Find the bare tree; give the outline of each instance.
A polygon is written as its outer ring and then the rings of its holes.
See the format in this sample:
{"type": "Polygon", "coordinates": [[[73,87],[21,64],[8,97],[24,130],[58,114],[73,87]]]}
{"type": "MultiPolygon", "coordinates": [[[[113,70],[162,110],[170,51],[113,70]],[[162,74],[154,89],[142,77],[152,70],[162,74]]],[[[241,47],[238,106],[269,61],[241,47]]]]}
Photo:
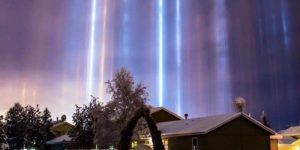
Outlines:
{"type": "Polygon", "coordinates": [[[121,135],[121,130],[125,128],[129,119],[134,115],[135,111],[145,105],[148,97],[148,93],[146,91],[146,87],[141,84],[135,84],[132,76],[128,70],[122,68],[117,72],[115,73],[113,79],[106,82],[107,86],[107,91],[111,96],[111,101],[107,103],[105,107],[101,110],[95,113],[96,120],[94,124],[95,130],[96,131],[94,140],[97,145],[101,148],[106,148],[108,145],[117,146],[119,139],[121,135]]]}

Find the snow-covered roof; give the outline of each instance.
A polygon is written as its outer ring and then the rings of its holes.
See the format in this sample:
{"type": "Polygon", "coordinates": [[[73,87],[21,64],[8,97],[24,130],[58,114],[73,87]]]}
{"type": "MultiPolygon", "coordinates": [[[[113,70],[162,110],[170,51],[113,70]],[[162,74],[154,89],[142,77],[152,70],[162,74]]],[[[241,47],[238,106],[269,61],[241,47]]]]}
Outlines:
{"type": "Polygon", "coordinates": [[[284,137],[278,141],[280,144],[291,144],[295,142],[296,140],[297,142],[297,139],[293,137],[287,136],[285,137],[284,137]]]}
{"type": "Polygon", "coordinates": [[[174,116],[179,119],[182,120],[183,118],[175,113],[163,107],[150,107],[150,114],[152,114],[159,111],[163,110],[174,116]]]}
{"type": "Polygon", "coordinates": [[[67,142],[70,142],[71,141],[71,137],[69,135],[65,134],[61,136],[60,136],[46,142],[46,144],[50,145],[55,144],[59,144],[67,142]]]}
{"type": "Polygon", "coordinates": [[[280,134],[284,136],[300,136],[300,126],[293,126],[285,130],[280,131],[280,134]]]}
{"type": "Polygon", "coordinates": [[[259,122],[243,113],[235,113],[233,114],[229,114],[212,116],[182,120],[165,122],[159,123],[157,124],[158,128],[162,133],[163,136],[181,136],[199,134],[205,134],[216,129],[216,128],[220,127],[229,122],[239,117],[242,117],[250,121],[259,127],[268,132],[271,134],[275,134],[275,132],[271,129],[265,126],[259,122]]]}

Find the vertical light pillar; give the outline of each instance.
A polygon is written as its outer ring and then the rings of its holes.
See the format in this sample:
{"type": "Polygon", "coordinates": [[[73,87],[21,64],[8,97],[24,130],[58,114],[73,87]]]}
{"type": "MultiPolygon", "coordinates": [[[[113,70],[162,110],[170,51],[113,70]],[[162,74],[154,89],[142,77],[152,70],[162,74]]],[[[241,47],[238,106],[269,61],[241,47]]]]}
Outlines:
{"type": "Polygon", "coordinates": [[[164,28],[164,0],[159,0],[158,3],[158,94],[159,106],[163,106],[164,104],[163,100],[164,98],[164,61],[164,34],[163,36],[164,28]]]}
{"type": "Polygon", "coordinates": [[[182,50],[181,43],[181,6],[180,1],[182,0],[176,0],[176,28],[175,26],[176,32],[176,62],[177,68],[176,72],[177,80],[177,97],[176,101],[177,107],[177,114],[181,115],[181,81],[181,48],[182,50]]]}
{"type": "Polygon", "coordinates": [[[122,54],[123,60],[122,58],[123,62],[122,63],[126,65],[127,64],[126,61],[127,56],[128,58],[129,48],[129,42],[128,44],[129,36],[128,38],[129,34],[129,23],[128,25],[129,19],[128,8],[129,4],[128,4],[130,0],[123,0],[123,12],[122,16],[123,14],[122,21],[122,54]]]}
{"type": "Polygon", "coordinates": [[[103,1],[102,7],[103,5],[102,11],[103,9],[102,15],[102,19],[101,40],[100,45],[101,43],[100,54],[100,66],[99,73],[100,77],[99,82],[99,97],[104,103],[104,87],[105,83],[104,82],[105,68],[106,44],[106,36],[107,28],[106,30],[107,24],[107,0],[103,0],[102,3],[103,1]]]}
{"type": "Polygon", "coordinates": [[[216,100],[217,98],[217,108],[216,106],[217,111],[216,112],[220,113],[225,111],[229,111],[232,109],[225,107],[228,106],[232,106],[230,105],[231,103],[227,101],[232,99],[231,93],[230,76],[229,64],[228,45],[228,41],[227,22],[226,5],[225,0],[214,0],[214,34],[215,42],[216,70],[216,77],[217,95],[216,100]]]}
{"type": "Polygon", "coordinates": [[[95,47],[95,35],[96,17],[96,8],[97,2],[96,0],[92,0],[91,8],[91,12],[90,29],[89,46],[88,55],[87,78],[87,92],[86,90],[87,96],[87,100],[91,99],[90,98],[90,95],[93,94],[94,71],[95,47]]]}

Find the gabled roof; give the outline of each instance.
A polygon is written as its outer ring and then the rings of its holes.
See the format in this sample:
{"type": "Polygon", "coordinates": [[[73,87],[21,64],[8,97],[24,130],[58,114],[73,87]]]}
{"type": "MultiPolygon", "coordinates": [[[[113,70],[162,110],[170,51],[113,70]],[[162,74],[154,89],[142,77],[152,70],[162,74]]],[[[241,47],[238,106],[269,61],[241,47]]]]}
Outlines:
{"type": "Polygon", "coordinates": [[[174,121],[165,122],[159,123],[157,124],[158,128],[162,133],[163,136],[181,136],[199,134],[205,134],[210,132],[218,128],[235,119],[239,117],[243,117],[264,130],[269,133],[271,134],[275,134],[275,132],[271,129],[265,126],[259,122],[243,113],[236,113],[234,114],[218,115],[191,119],[174,121]]]}
{"type": "Polygon", "coordinates": [[[175,113],[163,107],[152,107],[151,105],[150,110],[150,114],[151,114],[161,111],[161,110],[165,111],[170,114],[174,116],[180,120],[184,119],[183,118],[175,113]]]}
{"type": "Polygon", "coordinates": [[[59,126],[63,125],[67,125],[71,127],[73,127],[75,126],[70,123],[65,121],[64,122],[60,122],[55,124],[50,128],[53,129],[59,126]]]}
{"type": "Polygon", "coordinates": [[[46,142],[46,144],[50,145],[57,144],[67,143],[71,141],[71,137],[69,135],[65,134],[64,135],[57,137],[51,140],[46,142]]]}

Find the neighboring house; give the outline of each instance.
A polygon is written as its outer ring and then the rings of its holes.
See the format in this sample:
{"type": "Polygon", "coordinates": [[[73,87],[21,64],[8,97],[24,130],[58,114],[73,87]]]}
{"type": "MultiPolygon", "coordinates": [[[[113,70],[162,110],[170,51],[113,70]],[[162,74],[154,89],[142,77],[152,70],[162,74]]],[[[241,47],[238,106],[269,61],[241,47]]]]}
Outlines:
{"type": "Polygon", "coordinates": [[[157,123],[169,121],[182,120],[183,118],[169,110],[163,107],[150,107],[150,112],[151,116],[156,122],[157,123]]]}
{"type": "Polygon", "coordinates": [[[50,129],[53,134],[57,137],[65,134],[69,132],[69,131],[75,126],[65,121],[64,122],[60,122],[58,123],[53,125],[50,129]]]}
{"type": "Polygon", "coordinates": [[[278,149],[281,150],[300,150],[300,140],[293,137],[287,136],[283,137],[280,141],[279,139],[278,149]]]}
{"type": "MultiPolygon", "coordinates": [[[[169,110],[163,107],[154,107],[149,105],[150,113],[151,116],[156,123],[171,121],[182,120],[183,118],[169,110]]],[[[131,148],[134,149],[139,149],[141,147],[145,147],[143,148],[144,150],[147,145],[150,146],[151,144],[151,140],[148,139],[150,138],[143,138],[138,140],[133,138],[131,144],[131,148]]],[[[147,135],[144,136],[147,137],[147,135]]]]}
{"type": "MultiPolygon", "coordinates": [[[[187,149],[194,150],[260,150],[277,150],[277,139],[273,130],[265,126],[256,120],[242,113],[236,113],[234,114],[220,115],[190,119],[174,121],[162,122],[157,124],[158,128],[162,133],[163,142],[165,146],[166,150],[183,150],[187,149]]],[[[151,138],[145,143],[152,147],[151,142],[151,138]]]]}
{"type": "Polygon", "coordinates": [[[55,136],[55,138],[46,142],[50,149],[57,150],[64,149],[65,146],[70,143],[71,139],[71,137],[69,137],[68,133],[74,126],[71,124],[65,121],[61,122],[60,122],[53,125],[50,130],[55,136]]]}
{"type": "Polygon", "coordinates": [[[294,137],[297,139],[300,139],[300,126],[294,126],[290,127],[285,130],[283,130],[279,132],[282,136],[287,137],[287,136],[294,137]]]}
{"type": "Polygon", "coordinates": [[[280,134],[284,137],[280,140],[279,141],[279,145],[278,143],[279,150],[300,150],[300,126],[293,126],[285,130],[281,131],[280,130],[280,134]]]}

